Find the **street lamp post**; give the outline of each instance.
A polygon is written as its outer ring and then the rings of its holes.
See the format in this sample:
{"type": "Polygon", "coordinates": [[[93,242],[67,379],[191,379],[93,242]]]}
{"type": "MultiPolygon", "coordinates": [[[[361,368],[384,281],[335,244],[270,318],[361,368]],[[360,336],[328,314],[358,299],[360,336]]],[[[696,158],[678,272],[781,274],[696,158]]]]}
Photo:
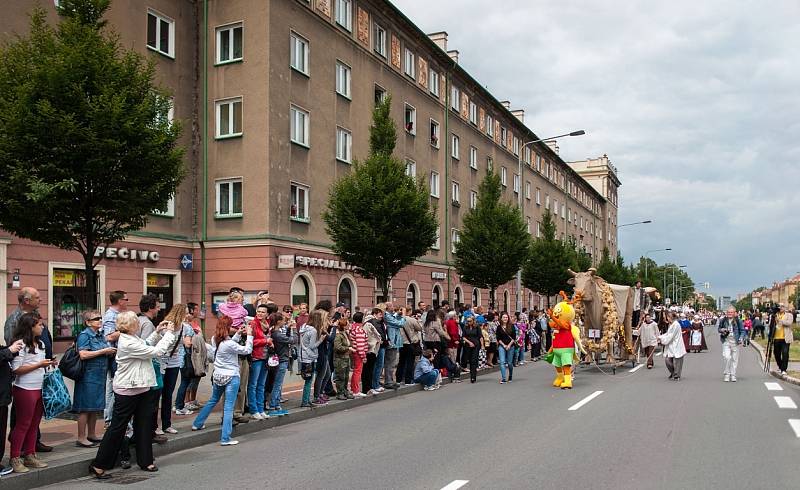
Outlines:
{"type": "Polygon", "coordinates": [[[650,250],[646,251],[645,256],[645,277],[647,280],[648,276],[648,267],[649,263],[647,259],[648,259],[648,254],[651,253],[666,251],[670,251],[673,249],[669,248],[663,248],[665,249],[660,249],[650,250]]]}
{"type": "Polygon", "coordinates": [[[652,223],[652,220],[644,220],[646,221],[642,221],[629,223],[618,225],[617,228],[618,228],[635,225],[644,224],[648,224],[652,223]]]}
{"type": "MultiPolygon", "coordinates": [[[[518,187],[517,191],[518,197],[518,207],[524,218],[522,192],[523,194],[522,160],[523,162],[524,149],[530,145],[537,143],[555,140],[562,137],[579,136],[586,134],[584,130],[578,130],[568,133],[546,138],[542,138],[524,143],[519,149],[518,164],[518,187]]],[[[516,297],[516,311],[521,311],[522,292],[521,281],[521,269],[517,270],[516,287],[517,292],[516,297]]]]}

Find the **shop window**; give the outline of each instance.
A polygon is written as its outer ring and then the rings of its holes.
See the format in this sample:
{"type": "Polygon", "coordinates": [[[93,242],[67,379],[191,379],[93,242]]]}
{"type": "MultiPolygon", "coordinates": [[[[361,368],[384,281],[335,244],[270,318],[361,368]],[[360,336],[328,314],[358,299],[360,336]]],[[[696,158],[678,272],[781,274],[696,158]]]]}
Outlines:
{"type": "Polygon", "coordinates": [[[310,304],[310,288],[309,283],[306,277],[301,275],[296,277],[291,287],[292,303],[294,305],[299,305],[302,303],[310,304]]]}
{"type": "Polygon", "coordinates": [[[503,310],[507,312],[509,311],[509,307],[510,297],[508,290],[504,290],[503,301],[503,310]]]}
{"type": "MultiPolygon", "coordinates": [[[[52,310],[53,336],[55,340],[71,339],[76,337],[84,328],[82,315],[84,311],[91,308],[91,301],[87,294],[85,270],[58,268],[53,270],[51,279],[53,300],[52,310]]],[[[98,271],[96,289],[97,293],[94,303],[99,304],[100,279],[98,271]]]]}
{"type": "Polygon", "coordinates": [[[175,276],[168,274],[159,274],[149,273],[146,275],[147,287],[147,293],[152,293],[158,298],[159,310],[153,321],[156,325],[162,321],[167,312],[172,308],[174,295],[174,282],[175,276]]]}
{"type": "Polygon", "coordinates": [[[463,304],[463,293],[461,287],[456,287],[454,291],[454,302],[453,307],[457,307],[463,304]]]}
{"type": "Polygon", "coordinates": [[[352,309],[352,305],[354,304],[353,291],[353,285],[351,281],[347,278],[343,278],[340,283],[338,288],[337,301],[345,304],[347,308],[352,309]]]}
{"type": "Polygon", "coordinates": [[[480,292],[478,288],[474,288],[472,294],[472,303],[473,307],[480,306],[480,292]]]}
{"type": "Polygon", "coordinates": [[[375,304],[383,303],[389,301],[392,295],[393,287],[391,279],[388,285],[388,297],[383,295],[383,292],[379,283],[376,278],[374,288],[375,304]]]}
{"type": "Polygon", "coordinates": [[[414,284],[409,284],[406,293],[406,304],[412,308],[416,308],[417,300],[417,290],[414,284]]]}
{"type": "Polygon", "coordinates": [[[438,308],[441,306],[442,296],[442,291],[440,285],[435,285],[432,290],[432,304],[433,308],[438,308]]]}

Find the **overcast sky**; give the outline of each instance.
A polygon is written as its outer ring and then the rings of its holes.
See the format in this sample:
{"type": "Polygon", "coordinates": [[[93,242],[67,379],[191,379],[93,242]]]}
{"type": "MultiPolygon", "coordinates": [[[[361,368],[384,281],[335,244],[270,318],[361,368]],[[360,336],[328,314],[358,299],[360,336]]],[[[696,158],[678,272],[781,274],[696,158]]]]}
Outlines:
{"type": "Polygon", "coordinates": [[[585,128],[588,135],[561,140],[561,156],[568,161],[608,154],[621,178],[619,223],[653,219],[653,224],[620,228],[619,239],[625,259],[632,262],[649,250],[671,247],[673,252],[651,254],[654,260],[688,265],[687,271],[697,283],[709,281],[712,295],[732,295],[787,278],[800,271],[800,54],[800,1],[653,1],[393,0],[396,5],[425,32],[447,31],[450,49],[460,50],[460,64],[500,100],[510,100],[514,109],[524,108],[526,124],[541,137],[585,128]]]}

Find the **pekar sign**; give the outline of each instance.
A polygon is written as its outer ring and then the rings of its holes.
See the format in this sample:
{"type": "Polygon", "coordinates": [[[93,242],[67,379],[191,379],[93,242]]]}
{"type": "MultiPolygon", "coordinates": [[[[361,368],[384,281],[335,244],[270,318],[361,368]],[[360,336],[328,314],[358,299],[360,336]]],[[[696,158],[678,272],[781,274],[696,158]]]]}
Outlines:
{"type": "Polygon", "coordinates": [[[155,251],[141,250],[133,249],[126,247],[97,247],[94,256],[110,259],[114,259],[143,262],[158,262],[160,259],[160,254],[155,251]]]}

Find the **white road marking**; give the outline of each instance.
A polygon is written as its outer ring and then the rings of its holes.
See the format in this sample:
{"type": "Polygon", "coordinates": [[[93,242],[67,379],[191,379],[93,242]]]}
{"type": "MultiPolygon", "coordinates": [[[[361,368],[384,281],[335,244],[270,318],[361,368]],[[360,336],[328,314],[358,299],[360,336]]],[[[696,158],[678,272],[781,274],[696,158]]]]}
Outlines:
{"type": "Polygon", "coordinates": [[[783,389],[778,382],[766,382],[764,383],[768,391],[783,391],[783,389]]]}
{"type": "Polygon", "coordinates": [[[659,356],[662,355],[662,352],[659,352],[655,354],[655,356],[659,356]]]}
{"type": "Polygon", "coordinates": [[[641,364],[628,371],[631,373],[633,373],[637,371],[643,367],[644,367],[644,364],[641,364]]]}
{"type": "Polygon", "coordinates": [[[794,430],[796,437],[800,438],[800,419],[789,419],[788,421],[793,430],[794,430]]]}
{"type": "Polygon", "coordinates": [[[775,396],[774,398],[779,408],[786,409],[797,409],[797,406],[791,397],[785,396],[775,396]]]}
{"type": "Polygon", "coordinates": [[[441,489],[442,490],[456,490],[462,487],[468,483],[470,481],[466,480],[454,480],[454,481],[450,483],[441,489]]]}
{"type": "Polygon", "coordinates": [[[301,392],[304,390],[302,389],[294,389],[296,390],[284,391],[281,393],[285,394],[289,394],[294,393],[301,392]]]}
{"type": "Polygon", "coordinates": [[[575,411],[581,408],[581,407],[589,402],[604,392],[602,391],[595,391],[595,392],[585,398],[572,406],[567,410],[571,411],[575,411]]]}

